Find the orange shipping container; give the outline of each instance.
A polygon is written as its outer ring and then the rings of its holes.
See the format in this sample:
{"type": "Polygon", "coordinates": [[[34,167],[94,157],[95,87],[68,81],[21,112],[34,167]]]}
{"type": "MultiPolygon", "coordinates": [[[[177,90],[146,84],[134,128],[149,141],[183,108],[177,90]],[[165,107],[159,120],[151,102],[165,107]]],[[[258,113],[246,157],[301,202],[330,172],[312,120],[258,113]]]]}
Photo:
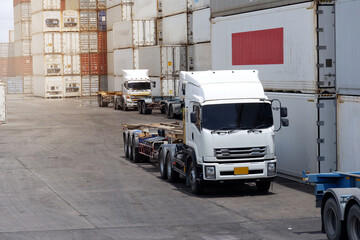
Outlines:
{"type": "Polygon", "coordinates": [[[32,57],[16,57],[15,60],[15,75],[17,76],[32,75],[32,57]]]}
{"type": "Polygon", "coordinates": [[[0,63],[0,78],[4,78],[8,77],[8,58],[1,58],[0,63]]]}
{"type": "Polygon", "coordinates": [[[98,51],[101,53],[106,53],[107,51],[107,32],[99,32],[98,35],[98,51]]]}
{"type": "Polygon", "coordinates": [[[107,75],[107,55],[106,53],[102,53],[100,54],[99,55],[99,74],[102,75],[107,75]]]}
{"type": "Polygon", "coordinates": [[[29,3],[32,1],[30,0],[14,0],[13,2],[13,6],[15,6],[21,3],[29,3]]]}
{"type": "Polygon", "coordinates": [[[15,58],[13,57],[9,57],[8,60],[8,77],[14,77],[16,76],[15,71],[15,58]]]}

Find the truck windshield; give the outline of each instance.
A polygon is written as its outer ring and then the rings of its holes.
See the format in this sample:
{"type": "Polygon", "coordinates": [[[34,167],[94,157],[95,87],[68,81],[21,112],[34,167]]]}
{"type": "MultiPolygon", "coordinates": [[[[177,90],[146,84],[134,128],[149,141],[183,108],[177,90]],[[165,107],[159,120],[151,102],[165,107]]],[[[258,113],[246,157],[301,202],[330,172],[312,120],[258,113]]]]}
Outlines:
{"type": "Polygon", "coordinates": [[[237,104],[228,104],[210,105],[206,105],[202,107],[202,127],[209,130],[232,130],[239,129],[243,130],[256,129],[263,129],[271,127],[273,124],[273,120],[271,104],[267,103],[239,103],[237,104]]]}
{"type": "Polygon", "coordinates": [[[130,88],[136,90],[147,90],[151,89],[151,83],[149,82],[131,82],[129,83],[128,84],[128,88],[130,88]]]}

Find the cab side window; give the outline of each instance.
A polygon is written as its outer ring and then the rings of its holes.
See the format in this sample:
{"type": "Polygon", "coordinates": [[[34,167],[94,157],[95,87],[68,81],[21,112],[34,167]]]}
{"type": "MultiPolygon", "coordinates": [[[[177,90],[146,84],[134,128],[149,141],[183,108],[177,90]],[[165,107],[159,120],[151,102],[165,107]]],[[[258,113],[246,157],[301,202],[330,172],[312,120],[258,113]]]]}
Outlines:
{"type": "Polygon", "coordinates": [[[195,124],[198,130],[200,131],[201,127],[200,112],[200,107],[196,105],[194,105],[193,108],[193,112],[197,113],[196,114],[197,120],[195,124]]]}

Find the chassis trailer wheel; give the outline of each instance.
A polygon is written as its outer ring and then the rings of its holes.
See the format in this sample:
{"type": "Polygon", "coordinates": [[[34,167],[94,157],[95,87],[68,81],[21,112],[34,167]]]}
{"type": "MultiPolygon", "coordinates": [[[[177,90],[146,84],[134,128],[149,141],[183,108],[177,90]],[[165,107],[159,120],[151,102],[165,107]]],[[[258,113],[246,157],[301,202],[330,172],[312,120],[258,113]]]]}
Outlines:
{"type": "Polygon", "coordinates": [[[158,160],[159,162],[160,176],[162,179],[166,179],[167,177],[166,169],[165,164],[165,157],[163,155],[163,150],[160,150],[159,155],[159,160],[158,160]]]}
{"type": "Polygon", "coordinates": [[[360,207],[358,204],[354,204],[349,210],[349,211],[347,219],[347,229],[348,239],[351,240],[360,240],[360,207]]]}
{"type": "Polygon", "coordinates": [[[173,170],[172,165],[173,163],[170,152],[168,152],[166,156],[166,168],[167,178],[170,182],[174,182],[178,180],[179,176],[179,174],[175,171],[173,170]]]}
{"type": "Polygon", "coordinates": [[[128,138],[126,133],[124,133],[123,136],[124,145],[124,149],[125,157],[128,158],[129,158],[129,149],[128,142],[128,138]]]}
{"type": "Polygon", "coordinates": [[[132,160],[136,163],[142,162],[141,161],[141,157],[140,155],[137,147],[135,147],[135,137],[133,137],[132,144],[132,160]]]}
{"type": "Polygon", "coordinates": [[[336,200],[333,198],[329,198],[326,202],[324,207],[323,214],[323,223],[325,231],[326,234],[329,240],[340,240],[344,238],[345,232],[345,228],[343,223],[340,219],[339,213],[339,209],[336,200]]]}
{"type": "Polygon", "coordinates": [[[194,161],[190,160],[191,162],[190,161],[189,171],[187,175],[187,182],[189,183],[190,189],[192,193],[198,195],[198,194],[202,194],[203,190],[203,184],[202,184],[196,180],[197,172],[197,170],[194,161]]]}

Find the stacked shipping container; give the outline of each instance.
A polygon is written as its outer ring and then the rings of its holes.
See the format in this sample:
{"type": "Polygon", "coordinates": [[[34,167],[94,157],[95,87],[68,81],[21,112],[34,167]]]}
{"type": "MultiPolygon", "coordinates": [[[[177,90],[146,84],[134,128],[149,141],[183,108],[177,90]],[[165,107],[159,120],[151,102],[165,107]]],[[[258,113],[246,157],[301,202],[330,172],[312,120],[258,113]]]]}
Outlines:
{"type": "Polygon", "coordinates": [[[217,70],[224,69],[259,69],[260,79],[270,99],[281,99],[283,105],[287,106],[289,110],[290,127],[278,133],[276,140],[277,146],[278,168],[280,172],[294,176],[301,176],[301,171],[320,172],[328,172],[338,169],[336,162],[336,119],[335,54],[334,3],[328,1],[324,4],[312,2],[300,3],[305,1],[227,1],[214,0],[211,2],[212,14],[213,67],[217,70]]]}
{"type": "Polygon", "coordinates": [[[32,83],[32,64],[31,41],[32,32],[31,15],[31,4],[30,0],[19,1],[15,0],[13,1],[14,6],[14,55],[11,61],[14,67],[14,76],[13,80],[16,86],[16,90],[11,93],[24,93],[29,94],[33,92],[32,83]]]}

